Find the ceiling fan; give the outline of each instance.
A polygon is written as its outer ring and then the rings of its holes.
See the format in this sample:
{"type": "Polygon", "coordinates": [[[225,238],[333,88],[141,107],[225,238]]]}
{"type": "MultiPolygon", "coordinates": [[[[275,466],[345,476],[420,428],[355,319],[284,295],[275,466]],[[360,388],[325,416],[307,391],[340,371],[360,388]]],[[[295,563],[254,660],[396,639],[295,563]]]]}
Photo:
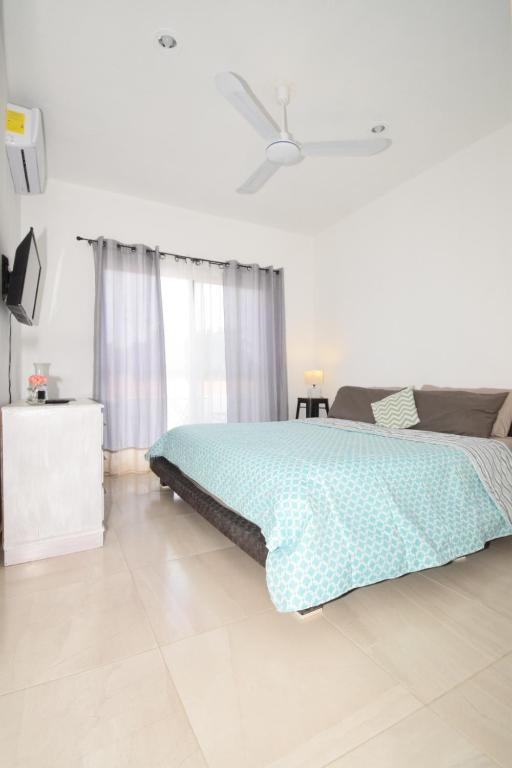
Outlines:
{"type": "Polygon", "coordinates": [[[349,140],[299,143],[288,130],[287,109],[290,99],[290,92],[288,86],[280,84],[277,88],[277,100],[283,110],[283,124],[281,128],[262,105],[243,78],[232,72],[224,72],[216,75],[215,80],[218,89],[232,105],[252,126],[267,143],[265,151],[266,159],[248,179],[236,190],[241,194],[251,194],[257,192],[282,166],[293,165],[303,161],[307,157],[322,156],[326,157],[343,156],[348,157],[369,156],[386,150],[391,144],[391,140],[384,138],[364,140],[349,140]]]}

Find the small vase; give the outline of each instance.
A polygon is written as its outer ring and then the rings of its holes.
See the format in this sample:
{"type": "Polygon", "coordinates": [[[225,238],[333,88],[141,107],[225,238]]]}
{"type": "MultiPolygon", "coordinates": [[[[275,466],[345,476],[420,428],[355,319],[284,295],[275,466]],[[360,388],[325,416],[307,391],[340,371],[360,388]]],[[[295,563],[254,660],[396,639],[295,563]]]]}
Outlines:
{"type": "Polygon", "coordinates": [[[40,402],[38,395],[38,388],[33,389],[29,387],[28,391],[28,395],[27,402],[32,405],[36,405],[41,403],[40,402]]]}
{"type": "Polygon", "coordinates": [[[48,379],[49,375],[50,363],[46,363],[42,362],[43,363],[34,362],[34,373],[38,375],[45,375],[48,379]]]}
{"type": "Polygon", "coordinates": [[[50,363],[44,362],[34,362],[34,373],[38,375],[46,376],[46,384],[39,386],[35,392],[34,398],[40,405],[46,402],[48,395],[48,385],[49,377],[50,363]]]}

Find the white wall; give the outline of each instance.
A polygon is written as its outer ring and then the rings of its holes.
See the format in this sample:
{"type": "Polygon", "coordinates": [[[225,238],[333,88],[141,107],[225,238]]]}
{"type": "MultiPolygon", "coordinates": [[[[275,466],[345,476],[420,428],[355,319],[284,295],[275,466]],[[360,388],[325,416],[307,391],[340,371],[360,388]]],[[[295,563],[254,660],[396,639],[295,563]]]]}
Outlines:
{"type": "Polygon", "coordinates": [[[304,389],[303,371],[314,365],[314,313],[313,290],[315,273],[311,238],[278,230],[198,213],[126,196],[50,180],[46,194],[24,198],[22,206],[22,230],[34,227],[47,260],[47,268],[39,326],[23,328],[20,375],[23,381],[33,371],[33,361],[51,362],[51,373],[60,378],[59,391],[61,396],[89,396],[92,392],[94,277],[92,249],[85,243],[76,241],[76,235],[112,237],[125,242],[142,242],[179,253],[219,260],[234,259],[285,268],[289,388],[291,408],[304,389]]]}
{"type": "MultiPolygon", "coordinates": [[[[9,259],[11,269],[15,250],[20,237],[20,198],[14,194],[13,187],[3,145],[0,149],[0,254],[5,254],[9,259]]],[[[2,301],[0,301],[0,406],[8,401],[8,350],[9,328],[9,313],[2,301]]],[[[4,45],[2,4],[0,0],[0,112],[3,137],[3,129],[5,108],[8,97],[5,70],[5,52],[4,45]]],[[[17,364],[19,352],[17,322],[13,320],[13,375],[16,375],[17,364]]],[[[17,380],[13,382],[16,389],[12,395],[17,396],[17,380]]]]}
{"type": "Polygon", "coordinates": [[[341,384],[378,385],[400,385],[429,383],[460,386],[512,386],[512,125],[508,125],[396,189],[320,234],[315,241],[319,278],[316,301],[319,363],[326,369],[326,391],[331,397],[341,384]]]}
{"type": "Polygon", "coordinates": [[[272,264],[285,267],[290,404],[293,409],[296,396],[304,392],[303,371],[311,367],[324,367],[326,375],[324,393],[332,397],[341,383],[394,385],[430,383],[473,386],[511,386],[512,291],[512,126],[506,127],[382,197],[311,240],[303,236],[52,180],[45,195],[22,198],[22,231],[33,225],[48,261],[40,327],[21,329],[20,387],[36,361],[51,361],[53,374],[60,377],[60,395],[87,396],[92,392],[93,264],[90,247],[75,240],[76,234],[111,236],[127,242],[141,241],[195,256],[272,264]]]}

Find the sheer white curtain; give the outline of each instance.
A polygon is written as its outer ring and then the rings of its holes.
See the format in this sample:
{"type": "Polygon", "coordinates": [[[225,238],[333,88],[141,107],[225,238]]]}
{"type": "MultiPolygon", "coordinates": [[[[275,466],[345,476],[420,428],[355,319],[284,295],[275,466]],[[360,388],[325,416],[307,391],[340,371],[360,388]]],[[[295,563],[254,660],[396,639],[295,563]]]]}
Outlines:
{"type": "Polygon", "coordinates": [[[226,386],[222,270],[217,266],[206,263],[199,265],[190,262],[176,261],[169,256],[161,264],[162,303],[165,337],[167,384],[167,429],[184,424],[226,422],[226,386]]]}

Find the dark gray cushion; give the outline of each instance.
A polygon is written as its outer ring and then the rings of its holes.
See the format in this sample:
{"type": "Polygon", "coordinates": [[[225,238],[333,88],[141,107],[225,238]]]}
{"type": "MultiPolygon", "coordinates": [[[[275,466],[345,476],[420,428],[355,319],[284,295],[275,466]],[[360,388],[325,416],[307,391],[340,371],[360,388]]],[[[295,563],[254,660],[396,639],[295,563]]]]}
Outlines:
{"type": "Polygon", "coordinates": [[[372,388],[352,386],[344,386],[339,389],[328,415],[329,417],[370,423],[374,424],[375,420],[371,407],[371,403],[382,399],[399,390],[390,388],[372,388]]]}
{"type": "Polygon", "coordinates": [[[456,390],[416,390],[415,395],[415,400],[420,422],[414,429],[479,437],[490,437],[497,415],[507,396],[507,392],[492,394],[485,394],[456,390]]]}
{"type": "MultiPolygon", "coordinates": [[[[414,396],[420,422],[413,429],[480,437],[489,437],[498,412],[503,404],[508,393],[483,394],[459,390],[414,390],[414,396]]],[[[329,413],[329,417],[375,424],[371,403],[384,398],[399,389],[372,388],[345,386],[339,389],[329,413]]]]}

